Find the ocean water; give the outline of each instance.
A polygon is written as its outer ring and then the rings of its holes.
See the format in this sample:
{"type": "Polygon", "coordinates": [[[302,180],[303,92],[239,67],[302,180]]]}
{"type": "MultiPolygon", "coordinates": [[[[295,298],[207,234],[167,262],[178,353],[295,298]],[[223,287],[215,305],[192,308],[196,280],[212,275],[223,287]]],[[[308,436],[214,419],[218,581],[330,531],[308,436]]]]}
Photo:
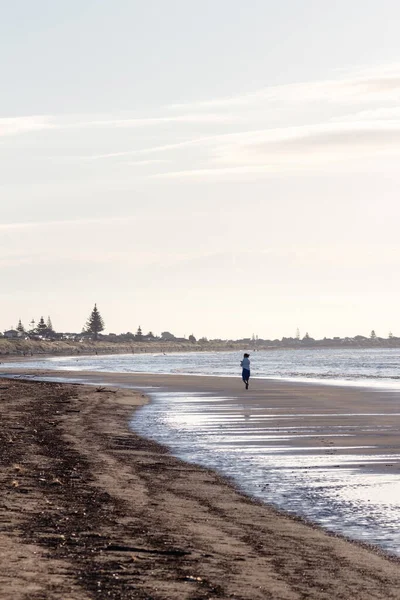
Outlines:
{"type": "MultiPolygon", "coordinates": [[[[363,429],[362,416],[349,410],[345,417],[352,419],[351,425],[336,424],[342,415],[324,414],[324,425],[321,427],[321,414],[299,413],[288,418],[279,406],[271,407],[267,415],[257,402],[247,399],[243,405],[228,397],[205,394],[179,393],[157,389],[144,389],[152,398],[152,402],[138,410],[131,424],[134,431],[169,447],[178,458],[216,470],[229,478],[244,492],[289,513],[302,517],[331,531],[362,542],[378,546],[390,554],[400,557],[400,452],[388,452],[383,448],[375,455],[373,445],[353,446],[350,439],[363,429]],[[308,440],[311,445],[303,446],[301,440],[308,440]],[[336,442],[334,449],[330,444],[334,438],[336,442]]],[[[377,412],[373,435],[398,434],[400,403],[390,408],[398,422],[391,425],[381,425],[380,420],[387,414],[377,412]]]]}
{"type": "MultiPolygon", "coordinates": [[[[239,488],[258,499],[319,524],[331,531],[379,546],[389,553],[400,556],[400,451],[387,448],[379,440],[399,435],[400,422],[400,375],[400,349],[311,349],[307,350],[277,350],[251,353],[253,377],[350,385],[374,387],[384,400],[381,410],[374,411],[374,422],[370,432],[366,432],[362,414],[349,407],[345,414],[309,412],[288,415],[279,405],[269,407],[266,414],[250,396],[244,404],[229,396],[177,391],[170,388],[142,388],[153,400],[134,414],[131,424],[132,429],[169,447],[174,455],[184,460],[211,468],[232,479],[239,488]],[[372,442],[356,447],[350,441],[360,432],[372,442]]],[[[239,376],[242,352],[204,353],[145,354],[101,356],[52,357],[14,366],[55,371],[60,381],[63,369],[75,371],[79,382],[79,371],[118,373],[173,373],[224,376],[239,376]]]]}
{"type": "MultiPolygon", "coordinates": [[[[251,353],[251,363],[252,377],[269,378],[303,381],[320,381],[335,383],[345,382],[349,385],[361,385],[400,388],[400,349],[303,349],[299,350],[290,349],[286,350],[257,351],[251,353]]],[[[26,364],[27,368],[44,369],[128,373],[192,374],[197,375],[238,376],[239,365],[243,352],[234,352],[203,352],[156,354],[150,353],[118,355],[96,356],[54,357],[41,360],[33,360],[26,364]]]]}

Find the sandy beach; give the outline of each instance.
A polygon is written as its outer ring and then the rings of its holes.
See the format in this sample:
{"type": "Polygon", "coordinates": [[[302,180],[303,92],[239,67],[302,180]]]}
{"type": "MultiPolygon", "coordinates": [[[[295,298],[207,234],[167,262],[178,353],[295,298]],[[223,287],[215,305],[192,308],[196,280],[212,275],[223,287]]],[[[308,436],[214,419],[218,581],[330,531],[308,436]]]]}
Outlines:
{"type": "MultiPolygon", "coordinates": [[[[250,499],[214,472],[176,460],[166,449],[133,433],[128,424],[134,410],[148,400],[143,392],[109,386],[127,385],[231,394],[242,404],[247,396],[234,379],[176,376],[57,373],[46,374],[98,382],[96,386],[2,379],[0,385],[2,420],[1,441],[2,487],[0,546],[1,563],[0,598],[81,600],[90,598],[203,599],[225,598],[250,599],[400,599],[400,562],[376,550],[335,536],[250,499]]],[[[261,405],[279,401],[294,422],[298,422],[300,408],[303,414],[319,412],[322,423],[325,414],[347,413],[350,401],[354,412],[362,413],[366,425],[353,443],[360,446],[373,436],[374,413],[387,411],[387,423],[396,421],[398,394],[369,390],[290,384],[255,379],[250,394],[261,405]]],[[[398,452],[398,438],[390,433],[374,441],[388,452],[398,452]]],[[[335,418],[353,421],[351,414],[335,418]]],[[[321,452],[327,451],[321,440],[321,452]]]]}

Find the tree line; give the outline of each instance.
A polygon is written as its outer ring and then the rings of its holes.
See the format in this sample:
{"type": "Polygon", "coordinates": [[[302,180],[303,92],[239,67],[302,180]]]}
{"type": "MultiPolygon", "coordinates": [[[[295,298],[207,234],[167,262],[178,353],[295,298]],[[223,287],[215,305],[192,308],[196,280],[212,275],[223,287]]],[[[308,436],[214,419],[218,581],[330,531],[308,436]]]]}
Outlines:
{"type": "MultiPolygon", "coordinates": [[[[27,330],[19,319],[16,331],[21,335],[25,334],[31,337],[38,337],[53,338],[58,336],[53,326],[50,316],[45,321],[42,315],[36,324],[33,318],[27,330]]],[[[97,341],[101,333],[105,328],[105,322],[96,304],[95,304],[81,332],[81,335],[90,335],[93,340],[97,341]]],[[[147,334],[143,334],[140,324],[135,334],[123,334],[135,341],[149,341],[156,340],[157,336],[150,330],[147,334]]],[[[177,338],[171,333],[166,331],[161,334],[161,340],[168,341],[180,340],[183,338],[177,338]]],[[[186,341],[193,342],[197,341],[192,333],[186,341]]],[[[202,341],[206,341],[206,338],[202,338],[202,341]]]]}
{"type": "MultiPolygon", "coordinates": [[[[42,315],[36,325],[34,318],[30,323],[30,328],[26,330],[20,318],[16,329],[19,333],[23,334],[25,333],[33,335],[40,335],[45,337],[49,337],[55,333],[50,316],[48,317],[46,323],[43,316],[42,315]]],[[[94,339],[97,340],[99,334],[105,329],[105,323],[97,307],[96,303],[90,314],[82,331],[82,333],[87,333],[92,334],[94,339]]]]}
{"type": "MultiPolygon", "coordinates": [[[[375,345],[387,340],[391,345],[400,345],[400,338],[395,337],[391,331],[386,338],[379,337],[373,329],[368,337],[359,335],[345,338],[336,337],[332,338],[314,339],[307,331],[302,338],[298,328],[294,337],[284,337],[280,340],[276,339],[272,340],[259,338],[259,336],[253,334],[252,337],[233,340],[214,339],[213,342],[236,342],[256,346],[265,345],[270,347],[289,346],[314,346],[363,345],[369,342],[375,345]]],[[[117,341],[150,341],[154,340],[171,341],[208,342],[208,338],[204,337],[197,340],[193,333],[187,338],[178,338],[168,331],[162,332],[160,337],[155,336],[151,331],[144,335],[140,325],[135,334],[129,332],[125,334],[108,334],[107,338],[113,338],[117,341]]],[[[30,323],[27,331],[19,318],[16,330],[21,335],[25,334],[31,337],[55,338],[64,335],[71,335],[75,336],[80,334],[56,334],[50,316],[45,321],[42,315],[36,325],[34,318],[30,323]]],[[[81,332],[82,336],[91,336],[93,340],[97,341],[101,333],[105,328],[105,322],[96,304],[95,304],[81,332]]]]}

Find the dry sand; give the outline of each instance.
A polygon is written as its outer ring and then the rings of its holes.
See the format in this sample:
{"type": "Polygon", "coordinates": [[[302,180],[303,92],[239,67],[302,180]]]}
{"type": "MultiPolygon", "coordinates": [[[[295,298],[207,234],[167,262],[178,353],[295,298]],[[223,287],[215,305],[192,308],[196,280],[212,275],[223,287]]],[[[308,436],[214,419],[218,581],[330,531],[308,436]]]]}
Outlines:
{"type": "MultiPolygon", "coordinates": [[[[0,381],[0,401],[2,424],[0,441],[2,497],[0,508],[0,598],[81,600],[90,598],[143,599],[288,599],[400,599],[400,563],[373,550],[332,535],[249,499],[213,472],[186,464],[172,457],[165,448],[139,437],[129,430],[128,423],[134,409],[147,400],[140,392],[53,383],[4,380],[0,381]]],[[[366,413],[376,412],[377,401],[393,412],[397,396],[389,393],[380,399],[373,392],[316,386],[301,386],[254,380],[250,393],[253,400],[262,403],[279,400],[294,417],[298,410],[344,412],[350,401],[366,413]]],[[[196,389],[218,394],[236,392],[238,383],[235,379],[89,374],[88,381],[158,386],[168,389],[196,389]]],[[[244,402],[246,392],[235,393],[239,402],[244,402]]],[[[390,440],[393,448],[399,440],[390,440]]]]}

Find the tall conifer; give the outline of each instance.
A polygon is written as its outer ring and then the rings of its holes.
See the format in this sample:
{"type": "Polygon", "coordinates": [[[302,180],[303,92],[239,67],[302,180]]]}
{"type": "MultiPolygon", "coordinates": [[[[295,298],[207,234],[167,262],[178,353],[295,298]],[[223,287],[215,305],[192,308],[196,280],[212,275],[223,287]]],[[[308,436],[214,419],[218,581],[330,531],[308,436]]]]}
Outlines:
{"type": "Polygon", "coordinates": [[[98,334],[104,330],[105,325],[103,319],[100,314],[97,308],[97,304],[95,304],[93,309],[87,321],[86,326],[86,331],[93,334],[94,340],[98,340],[98,334]]]}
{"type": "Polygon", "coordinates": [[[50,316],[49,315],[47,321],[46,326],[49,332],[53,332],[54,331],[52,323],[50,316]]]}
{"type": "Polygon", "coordinates": [[[42,333],[47,332],[47,327],[43,317],[42,315],[38,323],[37,328],[38,333],[42,333]]]}
{"type": "Polygon", "coordinates": [[[25,332],[25,329],[21,321],[21,319],[19,319],[18,325],[16,329],[17,329],[18,332],[23,333],[25,332]]]}

